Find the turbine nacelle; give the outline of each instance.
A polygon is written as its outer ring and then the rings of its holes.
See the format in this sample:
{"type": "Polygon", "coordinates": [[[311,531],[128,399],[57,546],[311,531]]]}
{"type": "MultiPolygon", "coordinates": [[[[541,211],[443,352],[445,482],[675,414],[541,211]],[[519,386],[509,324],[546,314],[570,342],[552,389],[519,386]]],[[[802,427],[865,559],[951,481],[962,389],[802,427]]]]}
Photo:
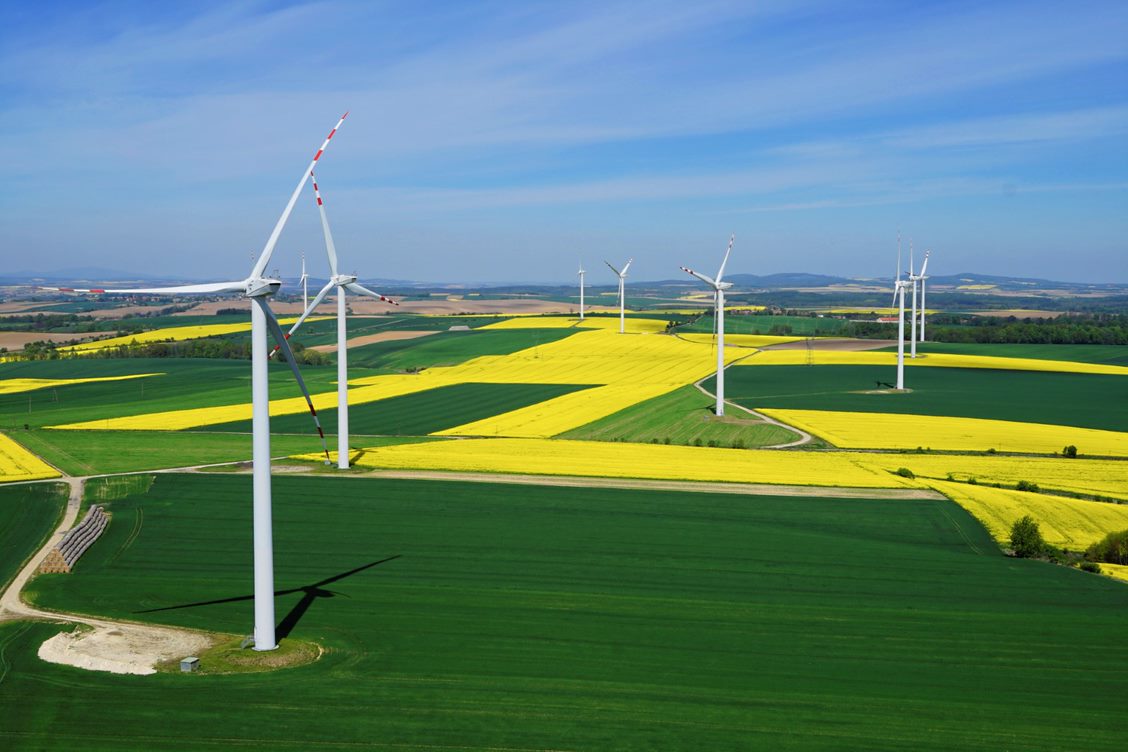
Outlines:
{"type": "Polygon", "coordinates": [[[335,275],[331,278],[334,285],[343,286],[357,282],[357,276],[353,275],[335,275]]]}
{"type": "Polygon", "coordinates": [[[246,281],[245,297],[254,298],[269,296],[276,294],[282,284],[280,280],[267,278],[253,278],[246,281]]]}

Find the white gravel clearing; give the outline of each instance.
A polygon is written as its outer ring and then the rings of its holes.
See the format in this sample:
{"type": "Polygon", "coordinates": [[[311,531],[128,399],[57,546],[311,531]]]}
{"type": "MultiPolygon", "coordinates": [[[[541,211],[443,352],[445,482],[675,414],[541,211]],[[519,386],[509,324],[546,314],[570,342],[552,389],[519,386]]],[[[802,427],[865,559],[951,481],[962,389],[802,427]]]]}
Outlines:
{"type": "Polygon", "coordinates": [[[122,674],[146,675],[156,673],[156,665],[161,662],[195,655],[210,646],[211,642],[206,636],[184,631],[147,626],[136,626],[125,624],[95,625],[90,629],[61,633],[45,641],[38,650],[39,658],[50,663],[69,665],[84,669],[122,674]]]}

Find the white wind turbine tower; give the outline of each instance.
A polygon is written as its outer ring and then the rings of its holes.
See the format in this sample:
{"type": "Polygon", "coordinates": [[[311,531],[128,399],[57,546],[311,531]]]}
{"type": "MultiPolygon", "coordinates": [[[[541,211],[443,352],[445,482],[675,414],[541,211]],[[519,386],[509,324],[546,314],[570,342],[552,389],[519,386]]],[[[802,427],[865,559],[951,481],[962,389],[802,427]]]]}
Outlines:
{"type": "Polygon", "coordinates": [[[620,334],[625,333],[625,280],[629,268],[634,259],[632,257],[623,268],[621,272],[605,260],[606,265],[618,276],[618,285],[620,308],[620,334]]]}
{"type": "MultiPolygon", "coordinates": [[[[917,292],[918,282],[922,284],[927,267],[930,251],[926,251],[925,258],[919,275],[914,274],[913,270],[912,251],[912,246],[910,242],[910,263],[909,278],[912,283],[912,316],[910,329],[911,331],[911,357],[915,359],[916,357],[918,312],[917,305],[917,292]]],[[[921,316],[923,320],[923,291],[922,296],[921,316]]],[[[922,325],[922,342],[923,340],[923,323],[922,325]]]]}
{"type": "Polygon", "coordinates": [[[337,332],[338,396],[338,469],[348,469],[350,465],[349,446],[347,335],[346,290],[378,299],[399,306],[397,302],[358,284],[356,275],[341,275],[338,270],[338,260],[323,201],[316,179],[311,171],[312,184],[321,219],[331,273],[331,278],[285,335],[286,340],[293,335],[300,326],[332,289],[337,289],[337,332]]]}
{"type": "Polygon", "coordinates": [[[301,276],[299,281],[302,287],[303,293],[303,312],[308,306],[308,280],[309,278],[306,270],[305,257],[304,251],[301,255],[301,276]]]}
{"type": "Polygon", "coordinates": [[[718,343],[717,353],[716,400],[715,414],[719,417],[724,416],[724,290],[731,288],[732,283],[722,282],[724,271],[735,240],[734,233],[730,238],[727,249],[715,279],[696,272],[686,267],[679,267],[684,271],[709,285],[714,289],[715,305],[715,319],[717,331],[718,343]]]}
{"type": "Polygon", "coordinates": [[[901,279],[901,254],[900,243],[898,243],[897,266],[897,273],[894,281],[893,304],[897,304],[899,298],[897,369],[896,388],[899,392],[904,390],[904,323],[905,303],[904,299],[905,289],[911,285],[910,281],[901,279]]]}
{"type": "Polygon", "coordinates": [[[927,261],[930,251],[927,251],[925,264],[922,268],[921,273],[918,278],[920,280],[921,288],[920,332],[919,340],[923,343],[925,340],[926,303],[926,282],[929,277],[926,274],[927,261]]]}
{"type": "Polygon", "coordinates": [[[254,650],[274,650],[277,646],[274,601],[270,433],[267,333],[268,329],[282,350],[301,389],[320,433],[321,429],[309,392],[302,379],[292,352],[267,301],[279,289],[281,281],[264,276],[267,265],[299,195],[317,162],[347,115],[347,111],[324,141],[300,179],[248,277],[242,280],[194,285],[153,288],[88,290],[72,290],[78,292],[142,294],[212,294],[226,292],[240,292],[251,301],[252,379],[254,611],[254,650]]]}
{"type": "Polygon", "coordinates": [[[584,319],[584,279],[585,271],[582,266],[582,262],[581,261],[578,272],[580,288],[579,318],[582,322],[584,319]]]}

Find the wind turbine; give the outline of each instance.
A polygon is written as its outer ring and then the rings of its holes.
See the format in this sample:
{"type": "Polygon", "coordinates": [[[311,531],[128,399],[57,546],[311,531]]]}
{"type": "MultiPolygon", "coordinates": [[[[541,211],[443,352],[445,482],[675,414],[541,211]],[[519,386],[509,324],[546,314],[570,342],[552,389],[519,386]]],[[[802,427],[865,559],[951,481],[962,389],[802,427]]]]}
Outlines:
{"type": "Polygon", "coordinates": [[[303,312],[308,306],[308,275],[306,271],[305,258],[304,251],[301,255],[301,276],[299,282],[301,284],[303,291],[303,312]]]}
{"type": "Polygon", "coordinates": [[[280,287],[281,281],[263,276],[279,237],[310,174],[332,138],[347,116],[347,111],[326,138],[303,173],[248,277],[242,280],[194,285],[152,288],[81,290],[75,292],[141,294],[212,294],[226,292],[240,292],[251,301],[253,474],[254,634],[254,650],[270,651],[277,648],[274,601],[270,433],[267,332],[269,330],[282,350],[301,389],[321,434],[321,429],[309,392],[302,379],[292,352],[267,301],[280,287]]]}
{"type": "MultiPolygon", "coordinates": [[[[916,359],[917,333],[917,318],[918,314],[917,303],[917,292],[918,282],[922,283],[927,266],[930,251],[926,251],[925,258],[919,275],[913,274],[912,246],[910,242],[910,263],[909,278],[912,283],[912,306],[911,335],[911,357],[916,359]]],[[[923,292],[922,294],[921,318],[923,318],[923,292]]]]}
{"type": "Polygon", "coordinates": [[[294,334],[301,325],[332,289],[337,289],[337,327],[338,403],[338,469],[349,469],[348,380],[346,290],[378,299],[399,306],[397,302],[358,284],[356,275],[341,275],[338,270],[338,260],[323,201],[316,179],[311,170],[312,184],[321,219],[331,273],[331,278],[284,336],[285,340],[294,334]]]}
{"type": "Polygon", "coordinates": [[[579,314],[579,318],[582,322],[584,319],[584,279],[585,271],[582,266],[582,262],[580,263],[578,273],[580,284],[580,295],[579,314]]]}
{"type": "Polygon", "coordinates": [[[897,273],[894,281],[893,300],[892,305],[897,303],[899,299],[897,369],[896,388],[899,392],[904,390],[904,322],[905,304],[904,297],[906,288],[912,284],[909,280],[901,280],[901,253],[900,242],[898,242],[897,265],[897,273]]]}
{"type": "Polygon", "coordinates": [[[715,279],[696,272],[686,267],[679,267],[684,271],[709,285],[714,289],[715,303],[715,318],[718,340],[717,356],[716,395],[716,401],[715,414],[719,417],[724,416],[724,290],[731,288],[732,283],[727,283],[722,281],[724,270],[733,246],[735,237],[733,233],[730,237],[727,249],[715,279]]]}
{"type": "Polygon", "coordinates": [[[618,276],[618,282],[620,309],[620,334],[625,333],[625,280],[629,268],[634,259],[632,257],[623,268],[621,272],[605,260],[606,265],[618,276]]]}
{"type": "Polygon", "coordinates": [[[925,265],[922,269],[918,279],[920,280],[921,288],[920,332],[919,340],[923,343],[925,339],[926,303],[926,282],[929,277],[926,274],[927,259],[931,252],[927,250],[925,265]]]}

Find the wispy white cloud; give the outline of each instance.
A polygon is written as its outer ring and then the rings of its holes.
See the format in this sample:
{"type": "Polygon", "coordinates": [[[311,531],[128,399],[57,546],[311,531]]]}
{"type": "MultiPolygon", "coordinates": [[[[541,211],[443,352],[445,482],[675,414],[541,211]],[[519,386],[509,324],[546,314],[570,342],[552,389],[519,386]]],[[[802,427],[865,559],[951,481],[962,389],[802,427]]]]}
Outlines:
{"type": "MultiPolygon", "coordinates": [[[[273,207],[341,109],[354,112],[322,169],[344,212],[371,206],[412,218],[459,222],[475,211],[520,224],[532,212],[576,213],[600,206],[651,213],[656,227],[724,211],[795,212],[801,209],[893,206],[959,195],[988,195],[1007,183],[1025,191],[1115,190],[1075,186],[1117,186],[1128,165],[1123,154],[1062,165],[1066,155],[1121,138],[1128,129],[1128,96],[1119,85],[1128,56],[1128,6],[1112,4],[995,3],[984,5],[846,7],[818,2],[622,2],[579,4],[369,4],[334,1],[278,6],[247,2],[129,12],[112,4],[77,11],[68,23],[36,33],[0,36],[0,126],[7,134],[0,151],[19,190],[12,204],[73,215],[119,210],[137,224],[166,222],[171,207],[189,208],[200,224],[197,236],[219,247],[231,238],[230,220],[214,219],[217,206],[273,207]]],[[[363,229],[373,226],[368,214],[344,215],[363,229]]]]}

